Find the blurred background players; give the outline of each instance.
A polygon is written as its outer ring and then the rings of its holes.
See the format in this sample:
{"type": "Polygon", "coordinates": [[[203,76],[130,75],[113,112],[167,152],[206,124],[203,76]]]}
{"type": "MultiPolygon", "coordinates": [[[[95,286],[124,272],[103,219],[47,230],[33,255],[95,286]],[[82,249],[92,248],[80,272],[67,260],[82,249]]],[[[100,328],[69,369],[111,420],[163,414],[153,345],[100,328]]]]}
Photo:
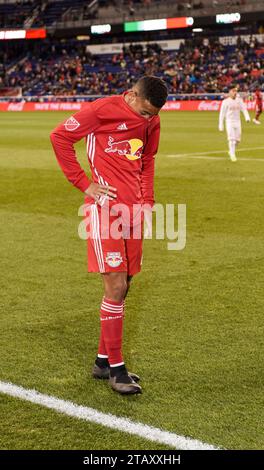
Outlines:
{"type": "Polygon", "coordinates": [[[256,89],[255,94],[255,117],[253,120],[254,123],[260,125],[258,124],[262,124],[261,123],[259,119],[259,118],[262,113],[262,94],[260,90],[261,89],[256,89]]]}
{"type": "Polygon", "coordinates": [[[241,127],[240,112],[242,111],[244,115],[246,121],[249,122],[250,118],[249,114],[243,101],[240,96],[237,95],[238,91],[236,87],[231,87],[227,98],[223,100],[220,111],[219,120],[219,131],[224,131],[224,120],[227,134],[229,149],[229,154],[231,161],[235,162],[237,160],[236,155],[236,145],[240,142],[241,138],[241,127]]]}

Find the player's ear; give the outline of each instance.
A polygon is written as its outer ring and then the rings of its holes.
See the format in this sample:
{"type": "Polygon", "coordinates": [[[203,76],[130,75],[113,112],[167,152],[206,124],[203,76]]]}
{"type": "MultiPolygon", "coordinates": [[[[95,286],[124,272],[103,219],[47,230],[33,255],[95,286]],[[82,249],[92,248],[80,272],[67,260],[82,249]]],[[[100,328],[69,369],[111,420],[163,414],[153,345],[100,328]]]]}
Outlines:
{"type": "Polygon", "coordinates": [[[132,98],[136,98],[138,95],[138,94],[136,90],[132,88],[131,91],[131,95],[134,97],[132,98]]]}
{"type": "Polygon", "coordinates": [[[128,90],[128,98],[130,103],[131,103],[135,102],[136,98],[137,98],[138,94],[135,89],[131,88],[133,89],[128,90]]]}

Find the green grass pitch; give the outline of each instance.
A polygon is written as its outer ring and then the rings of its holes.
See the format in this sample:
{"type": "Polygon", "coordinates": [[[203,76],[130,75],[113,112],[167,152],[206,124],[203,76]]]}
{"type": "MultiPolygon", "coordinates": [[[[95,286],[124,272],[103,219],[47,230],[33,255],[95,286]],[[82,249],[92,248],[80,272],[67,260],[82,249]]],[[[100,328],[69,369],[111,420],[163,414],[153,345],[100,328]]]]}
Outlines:
{"type": "MultiPolygon", "coordinates": [[[[100,410],[204,441],[227,449],[264,449],[263,421],[264,339],[263,306],[264,262],[264,142],[263,127],[243,123],[242,149],[235,164],[229,161],[226,152],[226,136],[217,129],[218,113],[162,113],[161,142],[156,167],[156,201],[163,203],[187,204],[187,246],[182,252],[167,251],[167,240],[145,240],[143,272],[135,277],[127,302],[125,324],[124,353],[128,367],[142,376],[143,395],[123,397],[113,392],[106,383],[94,381],[89,374],[96,354],[99,328],[99,309],[102,293],[101,277],[86,273],[86,243],[78,238],[78,209],[84,197],[67,182],[58,166],[49,141],[49,132],[70,113],[48,113],[1,113],[0,169],[1,253],[0,380],[30,388],[100,410]],[[203,158],[191,155],[180,158],[168,158],[166,154],[193,154],[206,152],[203,158]]],[[[124,433],[74,419],[32,404],[0,394],[0,449],[163,449],[167,448],[124,433]]],[[[81,163],[87,168],[84,143],[78,143],[77,148],[81,163]]]]}

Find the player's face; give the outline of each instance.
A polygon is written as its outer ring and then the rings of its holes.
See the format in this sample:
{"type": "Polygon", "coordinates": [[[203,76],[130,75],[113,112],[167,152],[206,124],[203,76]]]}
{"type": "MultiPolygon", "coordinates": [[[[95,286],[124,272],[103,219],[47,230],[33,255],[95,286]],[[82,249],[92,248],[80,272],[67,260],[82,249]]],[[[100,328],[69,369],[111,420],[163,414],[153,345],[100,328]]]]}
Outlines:
{"type": "Polygon", "coordinates": [[[237,95],[237,90],[238,92],[237,88],[234,88],[230,90],[229,94],[232,99],[235,99],[237,95]]]}
{"type": "Polygon", "coordinates": [[[127,102],[132,109],[146,119],[150,119],[154,116],[158,114],[161,108],[157,108],[154,106],[147,100],[141,97],[138,92],[137,89],[133,89],[127,93],[127,102]]]}

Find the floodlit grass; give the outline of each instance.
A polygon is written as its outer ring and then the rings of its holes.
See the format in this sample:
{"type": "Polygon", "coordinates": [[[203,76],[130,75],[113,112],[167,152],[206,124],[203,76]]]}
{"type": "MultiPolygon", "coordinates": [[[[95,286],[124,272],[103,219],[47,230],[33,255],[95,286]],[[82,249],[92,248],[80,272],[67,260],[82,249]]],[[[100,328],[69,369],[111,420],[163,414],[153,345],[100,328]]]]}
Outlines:
{"type": "MultiPolygon", "coordinates": [[[[264,255],[264,139],[262,126],[244,125],[241,148],[263,148],[238,152],[238,163],[229,162],[226,151],[226,137],[217,130],[217,113],[162,113],[162,135],[156,169],[156,201],[162,203],[187,204],[187,244],[183,251],[167,251],[167,240],[145,240],[143,271],[134,280],[126,304],[124,352],[128,368],[142,375],[142,396],[121,396],[113,392],[105,382],[95,381],[89,375],[96,354],[99,328],[99,307],[102,295],[101,276],[86,273],[86,243],[78,238],[78,209],[84,200],[82,194],[67,183],[58,166],[49,141],[50,130],[68,115],[60,112],[40,113],[1,113],[0,170],[1,251],[0,381],[7,381],[97,409],[230,449],[264,449],[263,421],[264,339],[263,315],[264,255]],[[223,153],[207,155],[206,159],[185,157],[171,158],[165,155],[218,151],[223,153]],[[215,161],[212,156],[224,157],[215,161]]],[[[166,447],[116,431],[66,417],[32,404],[0,395],[0,449],[161,449],[166,447]]],[[[87,168],[84,145],[80,142],[77,147],[81,163],[87,168]]]]}

